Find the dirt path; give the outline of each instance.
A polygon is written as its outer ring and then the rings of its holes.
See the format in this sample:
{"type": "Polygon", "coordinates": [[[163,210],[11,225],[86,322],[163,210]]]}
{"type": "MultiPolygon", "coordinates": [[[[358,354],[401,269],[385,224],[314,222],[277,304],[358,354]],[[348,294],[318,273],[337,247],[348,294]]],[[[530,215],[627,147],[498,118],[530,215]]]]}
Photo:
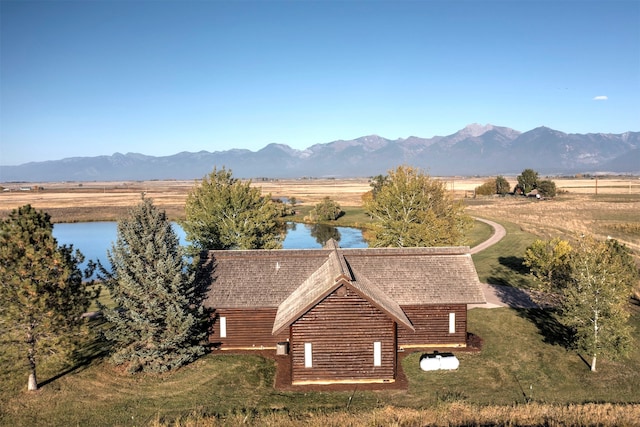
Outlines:
{"type": "MultiPolygon", "coordinates": [[[[512,287],[482,283],[481,287],[487,300],[487,304],[472,304],[468,305],[468,309],[477,308],[494,308],[501,307],[524,308],[538,308],[539,306],[534,302],[529,294],[524,290],[512,287]]],[[[475,217],[476,220],[483,222],[491,226],[494,231],[493,235],[488,239],[475,247],[471,248],[470,253],[474,254],[483,250],[499,242],[506,234],[505,228],[501,225],[495,222],[481,218],[475,217]]]]}
{"type": "Polygon", "coordinates": [[[485,223],[492,227],[494,231],[491,237],[485,241],[470,249],[470,253],[474,254],[483,250],[499,242],[506,234],[505,228],[501,225],[495,222],[478,217],[474,217],[475,220],[485,223]]]}

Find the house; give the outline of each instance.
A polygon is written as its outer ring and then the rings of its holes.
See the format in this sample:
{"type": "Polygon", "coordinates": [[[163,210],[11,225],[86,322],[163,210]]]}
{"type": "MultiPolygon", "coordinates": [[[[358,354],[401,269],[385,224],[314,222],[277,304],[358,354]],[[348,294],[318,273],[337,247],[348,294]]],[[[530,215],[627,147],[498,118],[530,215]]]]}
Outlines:
{"type": "Polygon", "coordinates": [[[388,383],[396,380],[398,351],[415,349],[443,349],[464,348],[467,344],[467,304],[486,303],[468,247],[342,249],[331,239],[322,249],[209,251],[203,262],[203,268],[208,268],[209,288],[204,305],[214,310],[214,326],[209,340],[218,350],[275,350],[280,356],[289,358],[292,384],[388,383]]]}
{"type": "Polygon", "coordinates": [[[536,188],[537,189],[534,189],[530,192],[526,194],[526,197],[528,197],[540,199],[542,195],[541,195],[540,191],[536,188]]]}

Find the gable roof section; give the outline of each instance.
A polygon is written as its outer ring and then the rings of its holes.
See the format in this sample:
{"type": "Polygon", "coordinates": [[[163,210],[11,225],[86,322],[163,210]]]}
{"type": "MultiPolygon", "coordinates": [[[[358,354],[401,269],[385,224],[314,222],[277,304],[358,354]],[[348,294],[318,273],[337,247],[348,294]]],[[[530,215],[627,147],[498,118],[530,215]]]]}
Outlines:
{"type": "Polygon", "coordinates": [[[206,306],[216,308],[276,308],[285,299],[304,281],[308,278],[327,261],[327,251],[314,250],[224,250],[208,251],[205,263],[213,263],[213,269],[211,273],[211,281],[205,302],[206,306]]]}
{"type": "Polygon", "coordinates": [[[244,250],[208,251],[206,262],[214,262],[210,288],[205,304],[214,308],[277,308],[299,288],[305,283],[310,287],[314,280],[324,285],[323,292],[330,291],[337,277],[343,273],[352,286],[367,299],[378,302],[391,310],[391,306],[380,302],[388,298],[400,306],[434,304],[469,304],[486,302],[469,251],[469,247],[343,249],[336,246],[319,249],[291,250],[244,250]],[[321,280],[319,271],[321,267],[335,276],[321,280]],[[332,252],[338,258],[330,261],[332,252]]]}
{"type": "Polygon", "coordinates": [[[351,287],[362,297],[383,311],[397,323],[411,330],[415,330],[407,317],[398,304],[390,298],[378,287],[361,275],[356,279],[343,256],[338,251],[337,244],[332,240],[334,244],[326,262],[296,289],[279,305],[272,332],[274,334],[280,333],[341,285],[346,285],[351,287]]]}
{"type": "Polygon", "coordinates": [[[401,305],[450,304],[486,303],[468,247],[439,247],[437,248],[420,248],[342,249],[346,260],[353,269],[366,273],[368,278],[375,278],[376,283],[382,288],[387,295],[401,305]]]}
{"type": "Polygon", "coordinates": [[[415,331],[415,329],[398,303],[383,292],[381,288],[377,286],[363,275],[359,274],[355,274],[355,281],[351,282],[355,290],[359,292],[363,297],[371,302],[384,312],[385,312],[399,324],[410,330],[415,331]]]}
{"type": "Polygon", "coordinates": [[[279,305],[272,331],[275,334],[291,324],[326,296],[342,284],[345,277],[340,268],[340,262],[335,251],[332,251],[326,261],[319,269],[314,272],[279,305]]]}

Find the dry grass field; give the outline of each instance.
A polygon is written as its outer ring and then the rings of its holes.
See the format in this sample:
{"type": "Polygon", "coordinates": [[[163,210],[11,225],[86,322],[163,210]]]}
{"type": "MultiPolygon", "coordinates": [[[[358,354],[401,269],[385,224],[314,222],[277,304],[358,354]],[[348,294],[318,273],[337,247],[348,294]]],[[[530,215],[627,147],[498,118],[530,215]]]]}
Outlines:
{"type": "MultiPolygon", "coordinates": [[[[441,179],[456,198],[464,199],[471,214],[510,221],[519,225],[525,230],[544,237],[574,233],[591,233],[601,238],[611,236],[623,241],[636,250],[640,250],[640,177],[601,177],[597,179],[555,179],[559,194],[555,199],[542,201],[514,197],[473,198],[473,190],[487,179],[482,177],[446,177],[441,179]]],[[[166,210],[170,219],[181,219],[184,214],[184,205],[188,192],[198,181],[150,181],[59,183],[30,183],[30,191],[23,191],[18,184],[3,184],[3,188],[9,189],[0,193],[0,218],[6,218],[11,210],[28,203],[51,214],[53,222],[64,222],[116,220],[124,216],[128,208],[139,202],[142,193],[152,198],[157,206],[166,210]]],[[[361,207],[361,195],[370,189],[368,178],[338,180],[332,179],[298,179],[254,181],[252,185],[261,188],[264,194],[269,193],[275,198],[294,197],[300,205],[313,205],[328,195],[342,206],[361,207]]],[[[506,177],[513,187],[516,182],[516,177],[506,177]]]]}
{"type": "Polygon", "coordinates": [[[169,216],[173,218],[178,218],[183,214],[186,195],[194,183],[190,181],[161,181],[133,182],[94,182],[72,183],[31,183],[29,191],[20,190],[21,186],[16,186],[9,184],[3,184],[4,188],[8,188],[12,191],[4,191],[0,196],[0,217],[5,218],[11,210],[29,203],[37,209],[41,209],[51,214],[53,222],[68,222],[114,220],[121,218],[129,208],[138,203],[143,192],[153,199],[156,205],[166,210],[169,216]]]}
{"type": "MultiPolygon", "coordinates": [[[[46,211],[51,215],[54,222],[68,222],[110,220],[116,220],[124,214],[128,208],[138,203],[143,193],[154,200],[155,205],[166,210],[169,217],[173,219],[181,218],[184,214],[184,205],[188,193],[199,181],[155,181],[56,183],[30,183],[30,191],[20,190],[25,185],[2,184],[10,191],[3,191],[0,195],[0,218],[5,218],[14,209],[27,204],[46,211]]],[[[327,195],[344,206],[357,206],[361,204],[361,195],[370,189],[368,179],[338,180],[293,180],[256,181],[251,185],[261,188],[264,194],[270,193],[274,198],[295,197],[298,204],[313,205],[327,195]]]]}
{"type": "Polygon", "coordinates": [[[542,238],[561,237],[582,234],[591,234],[600,239],[612,237],[626,244],[637,252],[640,252],[640,194],[631,195],[601,194],[597,196],[585,194],[563,194],[552,200],[541,201],[514,197],[486,199],[477,199],[467,202],[469,214],[511,222],[519,225],[524,230],[542,238]]]}

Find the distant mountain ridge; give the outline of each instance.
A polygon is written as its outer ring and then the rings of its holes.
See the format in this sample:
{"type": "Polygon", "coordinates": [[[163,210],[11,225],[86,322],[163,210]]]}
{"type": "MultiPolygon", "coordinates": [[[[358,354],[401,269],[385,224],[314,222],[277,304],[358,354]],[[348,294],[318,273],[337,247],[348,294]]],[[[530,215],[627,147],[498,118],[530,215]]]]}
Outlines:
{"type": "Polygon", "coordinates": [[[245,149],[231,149],[223,151],[182,152],[169,156],[155,157],[137,153],[116,153],[110,156],[76,157],[40,162],[32,162],[16,166],[0,166],[0,182],[103,181],[169,179],[198,179],[210,173],[214,167],[231,169],[236,178],[362,177],[383,174],[399,165],[405,164],[421,168],[431,175],[506,175],[518,173],[528,167],[544,174],[594,173],[602,172],[640,174],[640,132],[627,132],[620,134],[569,134],[545,127],[539,127],[523,133],[511,128],[474,123],[451,135],[424,138],[413,136],[403,139],[391,140],[375,135],[364,136],[353,140],[339,140],[323,144],[316,144],[304,150],[298,150],[283,144],[272,143],[255,152],[245,149]]]}

